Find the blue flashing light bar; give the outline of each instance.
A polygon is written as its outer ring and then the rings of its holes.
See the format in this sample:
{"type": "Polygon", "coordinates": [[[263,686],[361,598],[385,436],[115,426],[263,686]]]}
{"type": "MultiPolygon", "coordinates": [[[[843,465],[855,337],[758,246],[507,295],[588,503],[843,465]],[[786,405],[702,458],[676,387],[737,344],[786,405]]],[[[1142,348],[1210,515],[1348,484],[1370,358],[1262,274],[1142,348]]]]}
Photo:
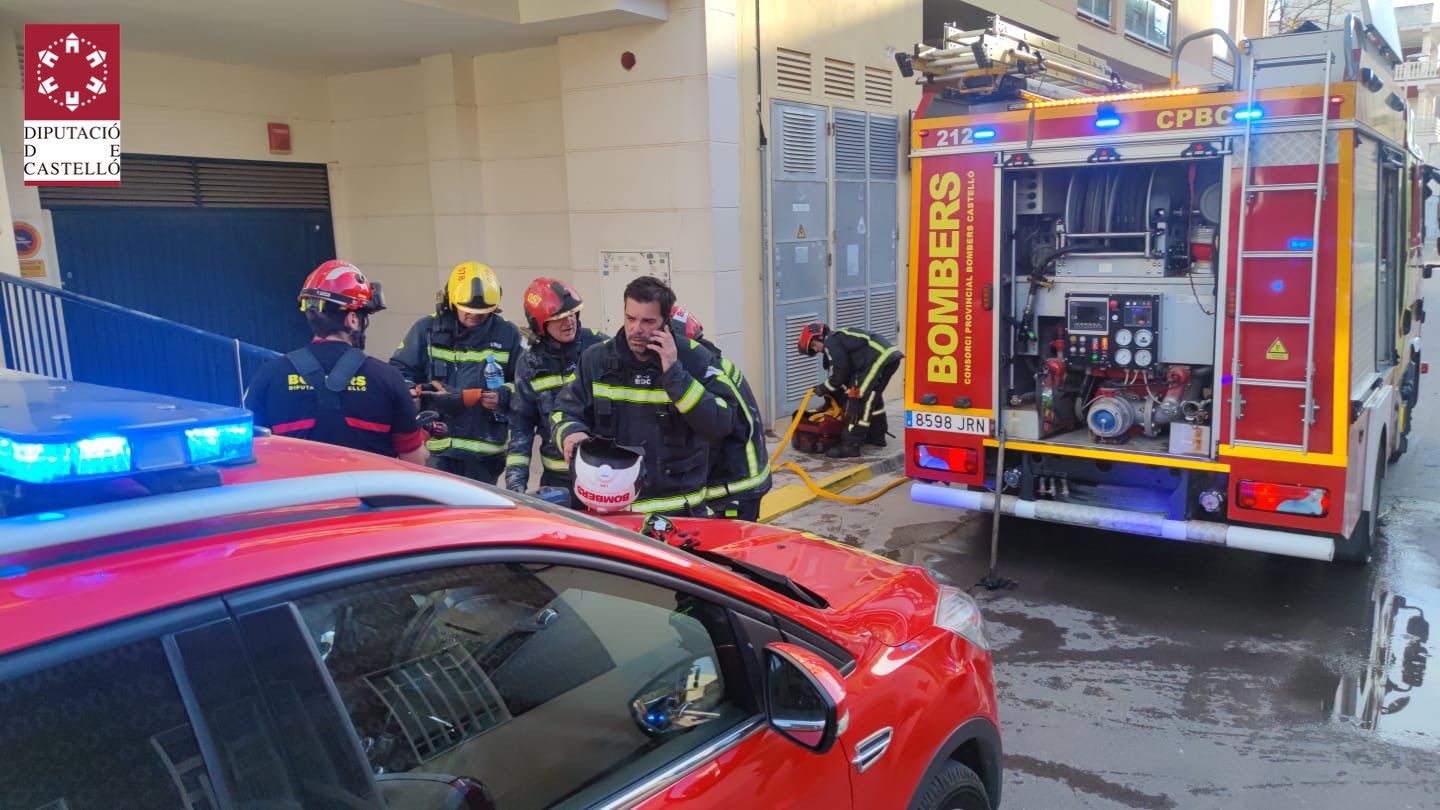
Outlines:
{"type": "Polygon", "coordinates": [[[1314,240],[1309,238],[1303,238],[1297,237],[1289,240],[1288,245],[1288,249],[1294,251],[1307,251],[1314,248],[1314,240]]]}
{"type": "Polygon", "coordinates": [[[132,458],[130,443],[124,436],[96,436],[74,442],[75,475],[82,477],[123,474],[130,471],[132,458]]]}
{"type": "Polygon", "coordinates": [[[241,460],[251,456],[253,439],[253,425],[249,420],[225,425],[210,426],[187,429],[185,433],[189,458],[192,464],[205,464],[241,460]]]}
{"type": "Polygon", "coordinates": [[[978,141],[985,141],[992,140],[996,137],[997,132],[994,128],[986,127],[974,129],[972,133],[973,140],[978,141]]]}
{"type": "Polygon", "coordinates": [[[1233,119],[1242,122],[1262,119],[1264,116],[1263,110],[1257,105],[1237,110],[1233,113],[1233,119]]]}
{"type": "Polygon", "coordinates": [[[1097,118],[1095,122],[1096,129],[1112,129],[1118,127],[1122,120],[1116,115],[1107,115],[1097,118]]]}
{"type": "Polygon", "coordinates": [[[253,417],[242,409],[0,370],[0,413],[0,478],[33,484],[59,484],[250,460],[253,456],[253,417]]]}
{"type": "Polygon", "coordinates": [[[53,444],[30,442],[19,442],[0,436],[0,476],[33,483],[48,483],[66,477],[73,467],[74,446],[70,444],[53,444]]]}

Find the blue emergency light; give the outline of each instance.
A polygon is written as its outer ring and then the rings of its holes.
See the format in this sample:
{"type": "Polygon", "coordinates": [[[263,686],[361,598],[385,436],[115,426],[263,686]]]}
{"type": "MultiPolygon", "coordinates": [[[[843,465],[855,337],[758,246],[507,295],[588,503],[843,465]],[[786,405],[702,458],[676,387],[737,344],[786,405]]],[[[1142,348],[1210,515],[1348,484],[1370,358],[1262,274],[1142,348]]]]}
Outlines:
{"type": "Polygon", "coordinates": [[[91,480],[249,460],[253,455],[253,418],[244,409],[0,370],[0,477],[37,485],[91,480]]]}
{"type": "Polygon", "coordinates": [[[1106,130],[1115,128],[1120,126],[1121,120],[1113,105],[1107,104],[1101,104],[1097,111],[1097,116],[1094,122],[1094,126],[1098,129],[1106,130]]]}
{"type": "Polygon", "coordinates": [[[1251,106],[1236,110],[1233,114],[1234,120],[1241,121],[1250,121],[1262,119],[1264,116],[1263,110],[1257,106],[1251,106]]]}
{"type": "Polygon", "coordinates": [[[993,127],[981,127],[973,130],[972,136],[975,141],[986,141],[994,139],[998,133],[993,127]]]}

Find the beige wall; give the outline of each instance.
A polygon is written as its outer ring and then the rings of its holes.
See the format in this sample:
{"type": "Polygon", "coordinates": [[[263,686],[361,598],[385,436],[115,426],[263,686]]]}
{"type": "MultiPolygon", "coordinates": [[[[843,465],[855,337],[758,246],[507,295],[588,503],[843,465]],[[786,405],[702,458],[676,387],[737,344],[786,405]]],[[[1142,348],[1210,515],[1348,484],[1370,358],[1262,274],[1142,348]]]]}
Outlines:
{"type": "Polygon", "coordinates": [[[391,350],[412,322],[433,308],[438,280],[435,219],[430,178],[425,96],[420,64],[405,67],[328,77],[326,83],[333,120],[333,144],[330,165],[332,208],[338,256],[353,262],[385,287],[389,310],[371,320],[371,352],[383,356],[391,350]]]}
{"type": "Polygon", "coordinates": [[[668,22],[561,38],[559,45],[561,98],[564,121],[564,151],[570,230],[570,264],[576,286],[592,305],[591,325],[600,326],[603,313],[620,305],[619,292],[600,277],[599,258],[601,250],[669,250],[673,284],[679,299],[705,323],[708,337],[737,357],[746,331],[759,329],[758,315],[727,304],[738,299],[741,291],[739,250],[740,190],[733,2],[671,0],[668,22]],[[623,69],[620,56],[628,51],[637,59],[631,71],[623,69]]]}
{"type": "Polygon", "coordinates": [[[478,118],[479,179],[465,189],[483,216],[483,257],[502,275],[508,317],[519,325],[524,323],[521,294],[531,278],[546,275],[571,280],[570,233],[558,46],[551,46],[480,56],[472,61],[478,118]]]}

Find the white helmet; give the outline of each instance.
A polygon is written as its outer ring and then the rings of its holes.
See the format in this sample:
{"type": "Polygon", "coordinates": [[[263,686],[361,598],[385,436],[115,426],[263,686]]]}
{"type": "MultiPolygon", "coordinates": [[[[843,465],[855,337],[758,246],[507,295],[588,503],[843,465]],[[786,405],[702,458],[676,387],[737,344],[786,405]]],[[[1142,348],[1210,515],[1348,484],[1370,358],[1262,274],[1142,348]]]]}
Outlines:
{"type": "Polygon", "coordinates": [[[640,480],[643,467],[643,455],[639,450],[619,445],[612,440],[604,438],[590,438],[580,444],[574,456],[575,496],[588,508],[596,513],[606,514],[626,511],[634,501],[640,488],[640,480]]]}

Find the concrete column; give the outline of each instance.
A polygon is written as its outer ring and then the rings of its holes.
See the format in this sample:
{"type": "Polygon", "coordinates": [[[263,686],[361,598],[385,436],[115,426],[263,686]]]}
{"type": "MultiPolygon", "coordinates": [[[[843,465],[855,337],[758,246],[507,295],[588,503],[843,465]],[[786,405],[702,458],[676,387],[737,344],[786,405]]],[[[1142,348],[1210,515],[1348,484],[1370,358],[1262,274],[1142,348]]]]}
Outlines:
{"type": "Polygon", "coordinates": [[[421,65],[410,66],[334,76],[326,79],[333,120],[331,175],[332,207],[338,257],[354,261],[362,270],[385,286],[389,309],[371,320],[370,352],[386,357],[415,320],[432,310],[440,279],[428,143],[428,122],[421,65]]]}
{"type": "Polygon", "coordinates": [[[475,82],[471,58],[447,53],[424,58],[421,62],[421,79],[424,103],[425,131],[437,278],[443,281],[456,264],[469,260],[486,261],[483,221],[480,215],[481,181],[475,82]]]}
{"type": "Polygon", "coordinates": [[[561,38],[559,46],[561,91],[571,238],[570,262],[578,288],[595,304],[587,307],[590,325],[601,327],[606,313],[615,319],[621,309],[621,283],[607,282],[599,274],[599,252],[609,249],[670,250],[672,283],[681,302],[705,323],[707,335],[737,359],[743,355],[743,331],[762,329],[763,315],[741,307],[739,133],[735,17],[733,1],[671,0],[668,22],[561,38]]]}
{"type": "MultiPolygon", "coordinates": [[[[57,278],[53,253],[54,242],[53,233],[40,207],[38,188],[23,186],[23,86],[18,62],[14,59],[0,59],[0,183],[7,193],[0,195],[0,273],[20,274],[14,239],[13,222],[18,219],[40,228],[42,247],[39,258],[46,261],[47,280],[53,281],[57,278]]],[[[23,41],[15,25],[0,25],[0,53],[13,55],[23,41]]]]}
{"type": "MultiPolygon", "coordinates": [[[[481,55],[473,60],[479,155],[478,181],[467,185],[467,192],[476,193],[484,227],[483,259],[495,269],[501,280],[507,317],[517,324],[523,323],[520,297],[531,280],[542,275],[571,280],[568,202],[558,45],[481,55]]],[[[472,164],[466,162],[463,169],[470,172],[472,164]]]]}

